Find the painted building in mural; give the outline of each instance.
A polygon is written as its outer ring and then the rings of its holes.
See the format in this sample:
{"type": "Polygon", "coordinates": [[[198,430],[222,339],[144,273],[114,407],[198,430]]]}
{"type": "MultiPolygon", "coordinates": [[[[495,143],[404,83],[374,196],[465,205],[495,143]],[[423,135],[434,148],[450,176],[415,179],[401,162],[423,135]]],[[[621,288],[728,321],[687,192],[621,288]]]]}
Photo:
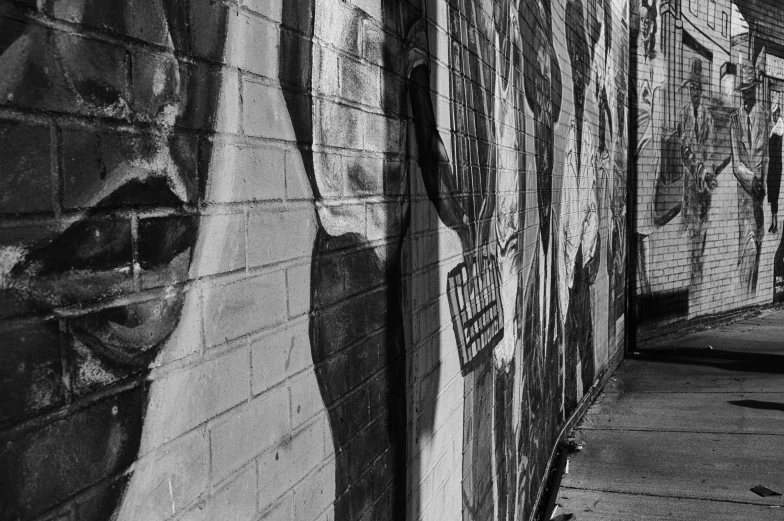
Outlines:
{"type": "Polygon", "coordinates": [[[659,327],[703,315],[725,312],[737,308],[774,302],[780,292],[776,277],[777,253],[781,241],[778,220],[781,168],[781,128],[777,128],[780,96],[781,30],[774,25],[782,13],[765,2],[733,2],[729,0],[642,0],[632,7],[636,14],[632,35],[634,45],[633,110],[638,129],[632,143],[635,179],[635,225],[634,242],[638,323],[641,342],[655,335],[659,327]]]}

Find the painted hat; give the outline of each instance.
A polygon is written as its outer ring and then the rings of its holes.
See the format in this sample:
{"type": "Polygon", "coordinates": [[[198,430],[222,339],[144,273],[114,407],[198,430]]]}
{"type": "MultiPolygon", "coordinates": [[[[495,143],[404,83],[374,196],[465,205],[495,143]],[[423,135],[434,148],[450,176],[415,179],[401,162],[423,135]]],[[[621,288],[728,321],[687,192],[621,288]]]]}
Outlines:
{"type": "Polygon", "coordinates": [[[748,60],[743,60],[740,70],[740,77],[741,83],[736,87],[735,92],[742,91],[758,86],[761,82],[758,78],[755,66],[748,60]]]}
{"type": "Polygon", "coordinates": [[[655,4],[656,0],[652,0],[650,6],[646,0],[642,0],[642,3],[640,9],[640,19],[649,18],[655,19],[657,16],[657,10],[655,4]]]}
{"type": "Polygon", "coordinates": [[[698,58],[694,58],[692,61],[691,71],[688,76],[681,84],[679,88],[683,88],[693,83],[697,83],[701,86],[705,83],[705,79],[703,75],[703,65],[702,60],[698,58]]]}

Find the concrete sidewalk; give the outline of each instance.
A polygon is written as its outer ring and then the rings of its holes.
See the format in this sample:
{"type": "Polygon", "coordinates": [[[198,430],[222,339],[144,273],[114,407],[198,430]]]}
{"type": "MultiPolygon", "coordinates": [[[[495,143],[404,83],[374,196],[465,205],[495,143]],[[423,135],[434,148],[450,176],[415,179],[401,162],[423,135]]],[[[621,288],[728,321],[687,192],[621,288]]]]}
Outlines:
{"type": "Polygon", "coordinates": [[[784,496],[761,497],[749,490],[758,484],[784,494],[784,310],[775,310],[753,318],[648,348],[625,362],[575,431],[575,438],[584,448],[569,457],[569,473],[563,477],[559,493],[557,514],[574,513],[579,521],[650,520],[784,520],[784,496]]]}

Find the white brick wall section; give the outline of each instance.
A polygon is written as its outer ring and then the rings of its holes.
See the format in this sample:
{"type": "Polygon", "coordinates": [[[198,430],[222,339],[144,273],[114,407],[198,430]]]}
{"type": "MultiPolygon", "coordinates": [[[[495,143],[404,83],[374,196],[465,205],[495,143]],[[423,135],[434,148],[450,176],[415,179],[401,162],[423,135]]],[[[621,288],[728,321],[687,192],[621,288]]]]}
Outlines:
{"type": "Polygon", "coordinates": [[[142,441],[142,453],[148,448],[158,447],[246,400],[250,397],[250,378],[241,376],[249,374],[248,362],[249,358],[248,346],[244,343],[226,352],[221,353],[194,366],[178,370],[151,384],[150,399],[142,441]]]}
{"type": "Polygon", "coordinates": [[[117,519],[166,519],[186,509],[198,500],[207,490],[208,485],[207,481],[209,448],[206,431],[202,429],[197,429],[156,450],[138,461],[119,514],[117,519]]]}
{"type": "MultiPolygon", "coordinates": [[[[322,414],[314,421],[275,448],[263,454],[258,458],[259,496],[259,504],[263,506],[272,504],[279,498],[308,475],[313,470],[327,462],[328,466],[333,459],[327,459],[327,452],[324,445],[329,444],[329,453],[333,452],[326,415],[322,414]],[[329,438],[325,439],[328,434],[329,438]]],[[[334,466],[332,472],[327,474],[333,482],[324,484],[334,490],[334,466]]]]}
{"type": "Polygon", "coordinates": [[[280,385],[252,399],[249,404],[231,412],[225,420],[218,422],[210,427],[210,440],[212,460],[212,485],[220,483],[234,471],[259,454],[274,447],[291,433],[289,389],[280,385]]]}

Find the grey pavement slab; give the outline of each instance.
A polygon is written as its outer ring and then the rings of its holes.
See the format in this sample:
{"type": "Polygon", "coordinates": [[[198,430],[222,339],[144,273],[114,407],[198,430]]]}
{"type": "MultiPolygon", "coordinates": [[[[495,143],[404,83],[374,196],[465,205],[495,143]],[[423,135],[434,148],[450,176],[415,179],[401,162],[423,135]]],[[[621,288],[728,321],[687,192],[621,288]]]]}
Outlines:
{"type": "Polygon", "coordinates": [[[565,513],[576,513],[579,520],[649,519],[784,520],[784,496],[760,497],[749,490],[758,483],[784,494],[784,310],[777,310],[736,323],[646,348],[624,362],[574,433],[577,441],[584,444],[582,450],[569,456],[569,473],[563,477],[558,499],[565,513]]]}
{"type": "Polygon", "coordinates": [[[774,490],[784,492],[784,456],[782,452],[782,437],[765,435],[654,432],[644,431],[609,431],[583,430],[578,433],[578,441],[585,443],[583,450],[570,456],[570,472],[562,478],[562,486],[590,490],[751,503],[767,505],[784,505],[782,496],[762,498],[750,491],[751,487],[762,484],[774,490]]]}
{"type": "Polygon", "coordinates": [[[673,359],[654,361],[650,360],[628,359],[623,362],[622,370],[623,380],[611,380],[606,388],[606,392],[621,391],[628,393],[644,393],[648,392],[665,393],[669,392],[678,393],[682,392],[733,393],[739,392],[774,393],[784,392],[784,375],[771,372],[759,372],[769,370],[770,365],[762,362],[758,364],[750,363],[740,370],[740,364],[732,364],[718,357],[698,359],[673,359]]]}
{"type": "Polygon", "coordinates": [[[758,316],[723,326],[691,334],[687,336],[651,346],[650,349],[656,349],[668,347],[682,347],[703,348],[710,346],[716,349],[762,353],[781,353],[784,346],[784,310],[775,310],[766,312],[758,316]]]}
{"type": "Polygon", "coordinates": [[[784,435],[784,393],[634,393],[624,392],[620,393],[608,393],[588,411],[581,426],[584,429],[615,429],[661,431],[692,431],[708,433],[736,433],[784,435]]]}
{"type": "Polygon", "coordinates": [[[654,521],[665,520],[670,521],[699,520],[722,521],[781,521],[784,517],[784,508],[758,505],[738,504],[724,502],[608,492],[599,495],[592,491],[564,488],[559,500],[568,511],[576,514],[579,521],[654,521]]]}

